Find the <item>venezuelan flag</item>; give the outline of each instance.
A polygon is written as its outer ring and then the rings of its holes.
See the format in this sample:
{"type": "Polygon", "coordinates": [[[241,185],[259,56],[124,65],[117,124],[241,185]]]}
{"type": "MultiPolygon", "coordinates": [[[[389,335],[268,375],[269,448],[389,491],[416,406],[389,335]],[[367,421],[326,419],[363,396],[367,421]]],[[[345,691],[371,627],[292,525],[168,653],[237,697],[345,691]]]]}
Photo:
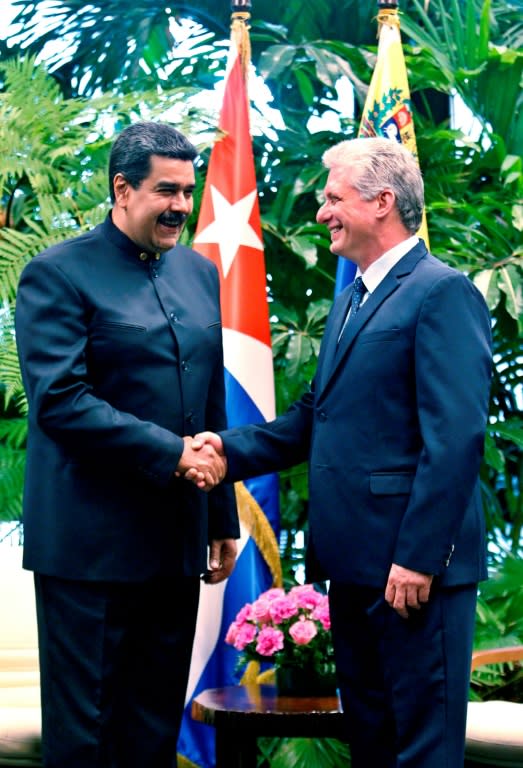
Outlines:
{"type": "MultiPolygon", "coordinates": [[[[409,87],[401,40],[400,23],[397,7],[381,8],[378,15],[379,35],[377,58],[363,110],[358,136],[367,137],[380,136],[403,143],[417,159],[417,149],[409,87]]],[[[335,296],[353,280],[356,270],[355,265],[341,256],[338,261],[335,291],[335,296]]],[[[425,213],[418,234],[429,248],[429,242],[425,213]]]]}

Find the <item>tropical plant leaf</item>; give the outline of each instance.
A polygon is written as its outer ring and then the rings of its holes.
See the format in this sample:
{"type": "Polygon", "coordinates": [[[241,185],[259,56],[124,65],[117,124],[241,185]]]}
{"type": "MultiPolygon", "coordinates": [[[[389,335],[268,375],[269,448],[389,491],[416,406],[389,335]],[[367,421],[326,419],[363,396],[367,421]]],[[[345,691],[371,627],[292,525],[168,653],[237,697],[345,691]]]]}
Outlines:
{"type": "Polygon", "coordinates": [[[270,768],[302,768],[306,766],[314,766],[314,768],[345,768],[350,765],[350,757],[347,745],[335,739],[328,739],[296,738],[294,739],[282,739],[271,758],[270,763],[270,768]]]}

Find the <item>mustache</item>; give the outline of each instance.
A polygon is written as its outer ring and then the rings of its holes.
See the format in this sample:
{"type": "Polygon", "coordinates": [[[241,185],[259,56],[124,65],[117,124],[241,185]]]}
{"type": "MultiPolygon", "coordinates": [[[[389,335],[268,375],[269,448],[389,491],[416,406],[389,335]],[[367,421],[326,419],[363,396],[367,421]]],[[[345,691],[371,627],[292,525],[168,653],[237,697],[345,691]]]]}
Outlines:
{"type": "Polygon", "coordinates": [[[184,224],[187,218],[187,214],[182,212],[174,211],[176,212],[162,213],[158,218],[159,223],[163,225],[173,227],[180,226],[184,224]]]}

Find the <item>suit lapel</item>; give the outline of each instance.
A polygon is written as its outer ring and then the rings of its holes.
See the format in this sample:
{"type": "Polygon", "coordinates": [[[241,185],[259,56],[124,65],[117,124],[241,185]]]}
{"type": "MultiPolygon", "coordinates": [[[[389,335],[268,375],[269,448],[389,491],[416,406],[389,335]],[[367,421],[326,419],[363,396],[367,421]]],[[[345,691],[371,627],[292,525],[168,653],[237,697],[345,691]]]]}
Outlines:
{"type": "Polygon", "coordinates": [[[337,349],[337,341],[347,314],[353,291],[353,283],[340,293],[333,306],[328,325],[325,331],[324,340],[322,345],[323,351],[323,360],[319,361],[319,370],[320,374],[319,387],[321,389],[322,383],[321,379],[325,377],[332,368],[337,349]]]}
{"type": "Polygon", "coordinates": [[[333,311],[333,320],[326,344],[325,354],[319,378],[317,376],[318,386],[317,397],[320,398],[344,361],[358,335],[377,310],[412,271],[418,262],[428,252],[421,240],[417,245],[406,254],[390,271],[361,307],[355,317],[348,323],[338,345],[337,340],[343,324],[352,294],[353,286],[349,287],[347,298],[336,307],[336,316],[333,311]]]}

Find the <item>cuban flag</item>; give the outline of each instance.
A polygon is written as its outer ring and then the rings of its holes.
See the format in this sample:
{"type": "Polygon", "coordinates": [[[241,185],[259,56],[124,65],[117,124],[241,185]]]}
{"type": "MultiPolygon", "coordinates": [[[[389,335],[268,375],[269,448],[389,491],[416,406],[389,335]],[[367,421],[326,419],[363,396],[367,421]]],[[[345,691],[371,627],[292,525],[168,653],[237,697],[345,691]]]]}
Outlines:
{"type": "MultiPolygon", "coordinates": [[[[266,275],[249,119],[249,107],[241,58],[233,37],[226,75],[224,98],[218,125],[222,133],[212,149],[194,243],[195,249],[216,263],[220,275],[227,414],[230,427],[275,418],[274,379],[266,285],[266,275]]],[[[198,620],[183,724],[178,746],[180,766],[195,764],[207,768],[214,765],[214,732],[211,727],[192,721],[190,713],[190,702],[201,690],[238,683],[237,652],[224,642],[225,633],[241,607],[274,584],[281,584],[281,570],[277,540],[279,529],[278,488],[276,475],[268,475],[235,485],[242,535],[238,545],[239,554],[235,570],[226,583],[213,586],[202,584],[198,620]]]]}

